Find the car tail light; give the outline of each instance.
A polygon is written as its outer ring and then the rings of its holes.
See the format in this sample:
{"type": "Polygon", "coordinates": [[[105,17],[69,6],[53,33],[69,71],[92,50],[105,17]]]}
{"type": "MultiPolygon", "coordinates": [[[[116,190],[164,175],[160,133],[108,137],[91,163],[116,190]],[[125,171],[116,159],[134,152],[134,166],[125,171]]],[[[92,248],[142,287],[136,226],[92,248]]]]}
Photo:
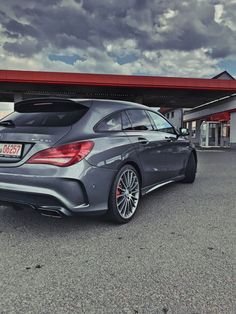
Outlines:
{"type": "Polygon", "coordinates": [[[48,164],[57,166],[61,167],[65,167],[70,166],[76,163],[77,163],[86,157],[92,149],[94,145],[95,144],[91,141],[81,141],[83,142],[78,142],[64,145],[47,149],[39,152],[32,156],[27,162],[27,163],[32,164],[48,164]]]}

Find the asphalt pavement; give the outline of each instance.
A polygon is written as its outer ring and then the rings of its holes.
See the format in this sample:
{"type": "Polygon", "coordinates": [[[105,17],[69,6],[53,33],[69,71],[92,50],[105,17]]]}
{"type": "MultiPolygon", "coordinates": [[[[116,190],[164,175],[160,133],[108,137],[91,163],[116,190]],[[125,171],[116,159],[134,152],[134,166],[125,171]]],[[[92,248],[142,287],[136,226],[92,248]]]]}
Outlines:
{"type": "Polygon", "coordinates": [[[172,184],[150,194],[141,200],[140,207],[133,221],[125,225],[114,225],[99,217],[81,217],[65,219],[55,219],[43,217],[30,210],[16,211],[8,207],[0,206],[0,313],[58,313],[103,313],[151,313],[206,314],[217,313],[230,314],[236,313],[235,302],[236,298],[235,275],[236,211],[236,151],[202,151],[198,153],[199,159],[199,170],[194,184],[172,184]]]}

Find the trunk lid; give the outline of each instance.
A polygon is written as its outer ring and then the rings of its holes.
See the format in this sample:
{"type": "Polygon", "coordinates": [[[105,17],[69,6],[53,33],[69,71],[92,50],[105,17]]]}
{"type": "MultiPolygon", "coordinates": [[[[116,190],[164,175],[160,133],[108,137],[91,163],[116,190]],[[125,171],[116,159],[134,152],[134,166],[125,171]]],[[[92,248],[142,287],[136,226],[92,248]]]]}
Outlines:
{"type": "Polygon", "coordinates": [[[74,123],[81,119],[88,109],[84,106],[71,101],[59,100],[49,100],[41,99],[39,100],[29,100],[20,102],[15,105],[15,111],[11,114],[0,121],[0,167],[4,167],[19,166],[31,157],[31,156],[39,151],[57,145],[55,144],[69,133],[74,123]]]}
{"type": "Polygon", "coordinates": [[[60,139],[68,134],[71,129],[71,125],[66,127],[41,127],[40,129],[35,127],[16,127],[10,130],[5,128],[0,127],[0,165],[7,164],[12,164],[18,163],[25,160],[27,156],[27,159],[37,152],[41,150],[46,149],[55,145],[60,139]],[[19,153],[20,154],[16,154],[16,150],[14,151],[15,146],[16,147],[20,148],[19,153]],[[9,153],[12,151],[12,154],[9,153]]]}

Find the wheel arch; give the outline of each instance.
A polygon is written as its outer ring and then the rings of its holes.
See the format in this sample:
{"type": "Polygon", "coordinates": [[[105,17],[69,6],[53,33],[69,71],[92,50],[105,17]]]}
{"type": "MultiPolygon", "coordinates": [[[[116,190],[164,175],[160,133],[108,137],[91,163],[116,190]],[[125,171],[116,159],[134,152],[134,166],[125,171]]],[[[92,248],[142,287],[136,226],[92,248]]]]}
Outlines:
{"type": "Polygon", "coordinates": [[[120,167],[119,170],[123,167],[127,165],[130,165],[134,167],[137,172],[139,176],[140,181],[140,185],[142,188],[142,182],[143,180],[141,170],[139,166],[136,162],[132,161],[128,161],[124,162],[120,167]]]}
{"type": "Polygon", "coordinates": [[[132,160],[124,160],[126,161],[122,162],[116,170],[117,170],[115,175],[113,176],[112,183],[113,183],[117,175],[117,174],[124,166],[129,165],[133,166],[137,172],[139,176],[140,182],[140,186],[142,189],[143,178],[142,173],[140,167],[137,162],[136,162],[132,160]]]}

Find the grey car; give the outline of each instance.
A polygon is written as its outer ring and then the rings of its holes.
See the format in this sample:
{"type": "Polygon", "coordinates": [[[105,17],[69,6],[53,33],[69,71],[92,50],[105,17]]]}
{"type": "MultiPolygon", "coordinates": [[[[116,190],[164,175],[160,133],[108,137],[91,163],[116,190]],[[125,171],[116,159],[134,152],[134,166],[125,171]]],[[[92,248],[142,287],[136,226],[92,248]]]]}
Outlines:
{"type": "Polygon", "coordinates": [[[176,181],[190,183],[194,182],[197,166],[197,156],[195,148],[186,137],[188,134],[186,129],[177,130],[160,114],[146,106],[135,103],[111,100],[85,99],[74,100],[57,98],[42,98],[25,100],[15,104],[14,112],[0,121],[0,203],[9,203],[15,206],[22,207],[29,206],[44,215],[59,217],[83,213],[107,213],[114,220],[120,223],[126,223],[134,216],[141,196],[146,194],[166,184],[176,181]]]}

